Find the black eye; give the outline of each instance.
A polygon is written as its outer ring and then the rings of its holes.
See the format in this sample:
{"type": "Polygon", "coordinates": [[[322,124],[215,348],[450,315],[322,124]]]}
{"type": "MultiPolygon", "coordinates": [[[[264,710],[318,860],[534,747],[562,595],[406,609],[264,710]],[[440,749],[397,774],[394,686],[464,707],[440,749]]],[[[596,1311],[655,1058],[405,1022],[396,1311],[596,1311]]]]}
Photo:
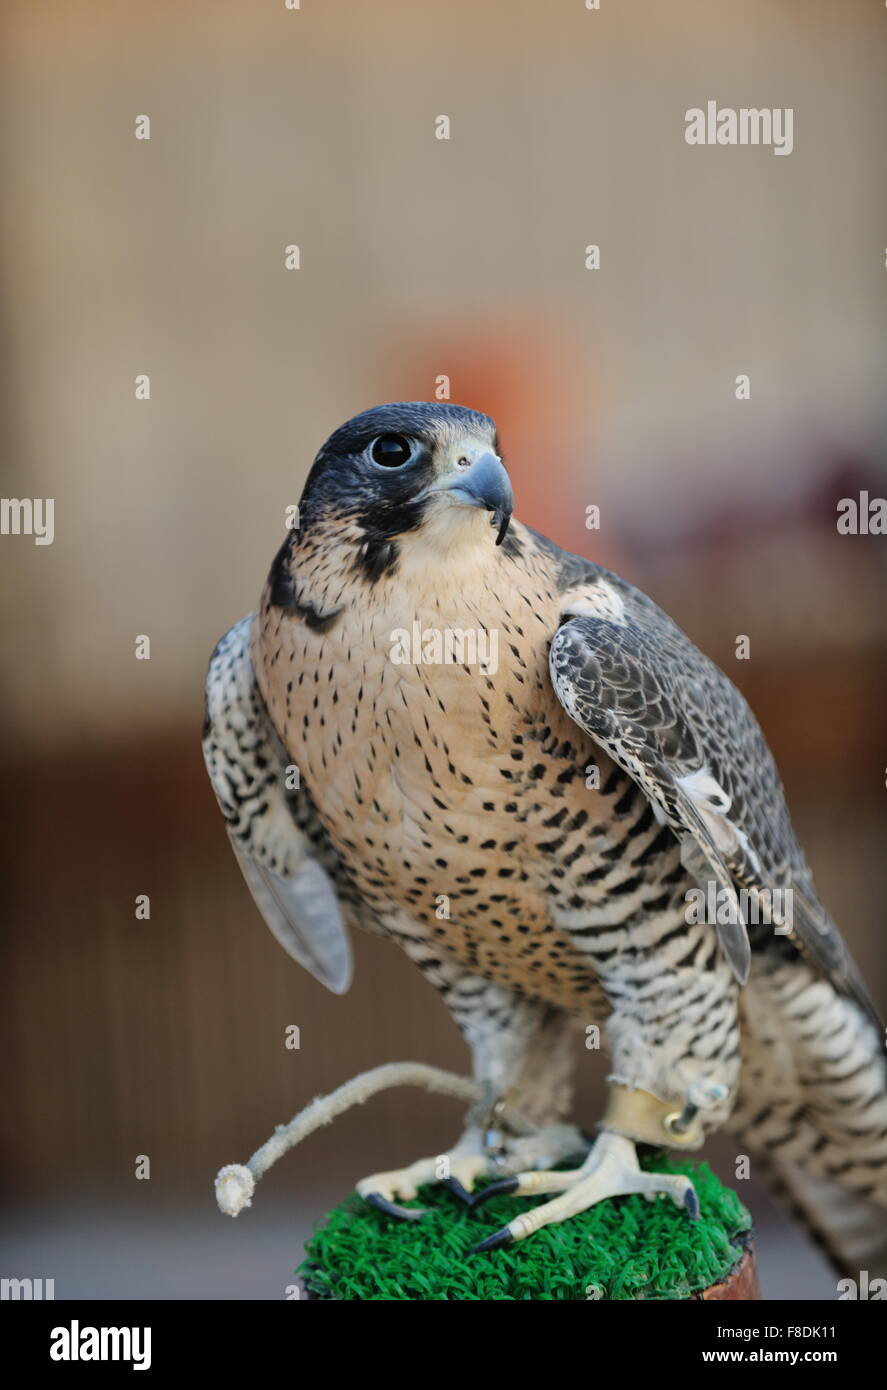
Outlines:
{"type": "Polygon", "coordinates": [[[412,446],[406,438],[396,435],[384,435],[376,439],[373,443],[370,450],[373,461],[382,466],[395,468],[403,465],[409,461],[412,455],[412,446]]]}

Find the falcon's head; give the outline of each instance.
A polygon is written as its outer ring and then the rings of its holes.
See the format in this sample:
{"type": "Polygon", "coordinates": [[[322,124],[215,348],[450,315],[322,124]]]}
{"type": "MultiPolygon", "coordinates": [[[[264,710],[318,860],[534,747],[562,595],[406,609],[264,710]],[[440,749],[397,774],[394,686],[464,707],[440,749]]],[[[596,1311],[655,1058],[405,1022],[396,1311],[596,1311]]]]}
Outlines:
{"type": "Polygon", "coordinates": [[[313,524],[322,520],[344,526],[358,544],[359,563],[371,580],[393,569],[403,544],[414,538],[427,546],[453,551],[463,542],[493,547],[504,540],[512,513],[513,497],[509,479],[500,457],[495,424],[488,416],[464,407],[443,403],[411,402],[382,405],[366,411],[339,428],[319,451],[307,480],[300,504],[300,524],[309,535],[313,524]]]}

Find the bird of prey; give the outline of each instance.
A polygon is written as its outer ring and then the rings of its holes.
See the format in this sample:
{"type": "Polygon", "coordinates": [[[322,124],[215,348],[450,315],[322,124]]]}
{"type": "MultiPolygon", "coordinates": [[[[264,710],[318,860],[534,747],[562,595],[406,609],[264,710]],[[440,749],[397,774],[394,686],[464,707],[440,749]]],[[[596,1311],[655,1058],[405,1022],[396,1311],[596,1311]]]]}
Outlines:
{"type": "Polygon", "coordinates": [[[859,972],[818,896],[789,818],[777,769],[751,710],[731,682],[647,596],[599,565],[571,554],[512,518],[512,491],[492,419],[460,405],[412,402],[370,408],[335,431],[314,459],[292,528],[273,561],[258,608],[223,636],[209,662],[204,755],[237,858],[265,921],[286,950],[335,992],[347,990],[351,969],[348,928],[358,925],[396,941],[440,992],[468,1043],[484,1094],[442,1169],[439,1155],[360,1180],[357,1190],[391,1214],[414,1214],[401,1204],[443,1173],[467,1196],[481,1177],[501,1178],[483,1190],[547,1196],[477,1247],[504,1246],[612,1196],[666,1194],[694,1217],[699,1207],[689,1178],[641,1171],[636,1145],[690,1151],[721,1126],[769,1158],[769,1167],[844,1268],[873,1255],[887,1233],[887,1092],[883,1032],[859,972]],[[607,1104],[593,1143],[569,1122],[572,1029],[601,1024],[611,1060],[607,1104]],[[508,1107],[526,1117],[520,1134],[496,1123],[508,1107]]]}

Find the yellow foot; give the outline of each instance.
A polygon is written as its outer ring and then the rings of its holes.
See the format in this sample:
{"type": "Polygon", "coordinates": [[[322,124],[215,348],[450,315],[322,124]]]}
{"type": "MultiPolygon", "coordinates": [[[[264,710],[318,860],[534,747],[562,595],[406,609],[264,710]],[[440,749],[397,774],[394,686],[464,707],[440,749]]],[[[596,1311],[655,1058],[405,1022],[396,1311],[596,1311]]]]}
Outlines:
{"type": "Polygon", "coordinates": [[[587,1152],[588,1142],[573,1125],[550,1125],[530,1135],[505,1139],[504,1151],[498,1152],[484,1147],[482,1134],[471,1129],[449,1153],[420,1159],[401,1169],[376,1173],[362,1179],[356,1185],[357,1192],[368,1202],[387,1214],[406,1220],[418,1220],[426,1214],[426,1209],[405,1207],[399,1203],[414,1199],[421,1186],[439,1183],[470,1206],[475,1201],[472,1195],[477,1178],[513,1173],[532,1165],[546,1168],[587,1152]]]}
{"type": "Polygon", "coordinates": [[[634,1142],[620,1135],[604,1132],[599,1136],[582,1166],[578,1169],[558,1172],[542,1171],[522,1172],[487,1187],[475,1200],[474,1206],[500,1194],[530,1195],[555,1192],[563,1194],[518,1216],[474,1247],[474,1252],[498,1248],[522,1239],[549,1224],[560,1223],[606,1199],[639,1192],[652,1200],[658,1195],[668,1196],[679,1206],[685,1207],[691,1221],[699,1217],[699,1202],[690,1179],[682,1175],[646,1173],[639,1168],[634,1142]]]}

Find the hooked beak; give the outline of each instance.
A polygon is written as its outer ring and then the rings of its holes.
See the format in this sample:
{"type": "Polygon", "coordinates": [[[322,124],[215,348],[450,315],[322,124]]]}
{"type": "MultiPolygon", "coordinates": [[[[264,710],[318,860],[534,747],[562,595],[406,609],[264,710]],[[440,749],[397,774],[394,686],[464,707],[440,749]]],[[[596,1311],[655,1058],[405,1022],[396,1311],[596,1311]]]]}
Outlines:
{"type": "Polygon", "coordinates": [[[498,456],[490,452],[483,452],[467,468],[453,473],[430,489],[431,493],[449,492],[453,499],[466,506],[483,508],[493,513],[492,524],[498,527],[496,546],[501,544],[507,532],[513,509],[513,493],[508,475],[498,456]]]}

